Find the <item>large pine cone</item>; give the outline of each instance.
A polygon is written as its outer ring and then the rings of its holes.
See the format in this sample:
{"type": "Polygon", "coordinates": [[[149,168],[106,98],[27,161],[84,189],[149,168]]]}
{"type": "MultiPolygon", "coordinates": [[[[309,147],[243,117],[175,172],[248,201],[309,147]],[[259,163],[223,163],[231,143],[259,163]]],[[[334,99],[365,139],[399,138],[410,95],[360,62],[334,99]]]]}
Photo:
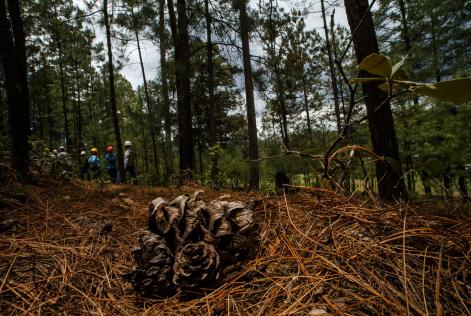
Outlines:
{"type": "Polygon", "coordinates": [[[196,191],[192,196],[187,194],[179,196],[169,203],[161,197],[152,201],[149,207],[149,215],[148,220],[150,232],[146,233],[140,240],[140,244],[133,252],[137,266],[130,279],[138,293],[145,296],[155,293],[159,295],[171,294],[176,288],[191,290],[217,285],[222,278],[223,271],[227,271],[229,267],[239,267],[256,252],[258,240],[258,226],[255,221],[253,211],[242,202],[227,202],[222,197],[207,205],[202,199],[202,191],[196,191]]]}
{"type": "Polygon", "coordinates": [[[173,269],[174,275],[173,280],[174,284],[186,289],[194,289],[214,284],[215,281],[218,281],[220,275],[219,270],[220,266],[219,261],[219,256],[214,246],[203,241],[200,242],[188,244],[181,249],[176,255],[175,262],[173,269]]]}
{"type": "Polygon", "coordinates": [[[157,235],[150,232],[145,232],[141,237],[139,241],[139,245],[133,248],[132,253],[137,265],[132,272],[125,276],[133,285],[136,292],[142,296],[147,297],[156,294],[162,296],[168,296],[174,291],[174,287],[172,281],[173,256],[165,241],[157,235]]]}

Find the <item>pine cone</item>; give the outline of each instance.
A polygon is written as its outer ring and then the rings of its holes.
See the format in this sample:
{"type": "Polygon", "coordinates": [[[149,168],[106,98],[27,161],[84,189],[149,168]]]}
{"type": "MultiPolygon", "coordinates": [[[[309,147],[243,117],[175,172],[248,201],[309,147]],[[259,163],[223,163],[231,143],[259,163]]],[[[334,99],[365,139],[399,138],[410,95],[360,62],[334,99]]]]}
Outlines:
{"type": "Polygon", "coordinates": [[[136,292],[145,297],[148,297],[154,294],[161,296],[167,296],[174,292],[174,288],[172,282],[172,278],[173,256],[165,241],[157,235],[150,232],[146,232],[141,237],[139,241],[139,246],[135,246],[132,251],[133,256],[137,264],[133,271],[124,277],[132,283],[136,292]]]}
{"type": "Polygon", "coordinates": [[[224,271],[232,271],[243,266],[244,262],[256,252],[256,244],[258,236],[258,226],[255,221],[253,211],[241,202],[228,202],[220,198],[206,205],[202,198],[203,191],[196,191],[192,196],[187,194],[179,196],[169,203],[162,198],[158,198],[152,201],[149,207],[149,231],[140,238],[139,245],[132,251],[137,264],[135,270],[128,277],[133,284],[136,291],[143,296],[149,296],[153,293],[163,296],[172,294],[176,288],[191,290],[216,285],[222,278],[224,271]]]}
{"type": "Polygon", "coordinates": [[[213,285],[219,280],[220,261],[219,256],[214,246],[208,243],[201,241],[202,242],[188,244],[185,246],[177,253],[173,270],[174,273],[173,282],[176,285],[186,289],[195,289],[206,286],[213,285]]]}
{"type": "Polygon", "coordinates": [[[170,248],[174,249],[176,246],[181,244],[179,224],[183,216],[183,211],[178,207],[169,204],[162,198],[157,198],[151,202],[149,209],[148,226],[150,231],[165,238],[170,248]]]}
{"type": "Polygon", "coordinates": [[[253,246],[257,243],[258,230],[258,226],[255,221],[253,211],[247,207],[243,202],[228,202],[224,205],[225,211],[225,216],[231,227],[231,233],[220,238],[220,244],[219,248],[222,256],[226,264],[232,264],[238,262],[243,261],[254,256],[257,248],[253,246]]]}
{"type": "Polygon", "coordinates": [[[227,220],[225,214],[225,206],[228,202],[224,201],[216,200],[209,203],[210,219],[208,228],[216,237],[220,238],[227,235],[231,234],[232,230],[231,225],[227,220]]]}

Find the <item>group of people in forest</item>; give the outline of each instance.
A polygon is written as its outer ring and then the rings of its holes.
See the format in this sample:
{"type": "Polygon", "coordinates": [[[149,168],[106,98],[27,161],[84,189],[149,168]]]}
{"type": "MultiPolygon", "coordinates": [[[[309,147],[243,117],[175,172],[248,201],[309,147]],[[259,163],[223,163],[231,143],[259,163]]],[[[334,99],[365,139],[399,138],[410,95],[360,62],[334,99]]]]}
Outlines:
{"type": "Polygon", "coordinates": [[[41,162],[43,169],[49,170],[49,172],[55,176],[66,177],[72,170],[72,163],[68,154],[65,150],[65,146],[60,146],[58,150],[54,149],[51,153],[48,147],[45,148],[41,162]]]}
{"type": "MultiPolygon", "coordinates": [[[[81,160],[82,162],[80,168],[80,176],[83,181],[84,179],[92,180],[100,178],[101,161],[99,157],[98,149],[94,147],[90,151],[90,156],[84,150],[80,154],[81,160]]],[[[113,151],[113,146],[108,146],[104,158],[106,162],[106,168],[112,183],[121,183],[121,177],[118,171],[116,157],[113,151]]],[[[130,175],[133,183],[137,184],[136,170],[135,165],[135,158],[132,149],[132,144],[129,140],[124,143],[125,152],[124,161],[124,172],[130,175]]]]}
{"type": "MultiPolygon", "coordinates": [[[[43,155],[42,163],[43,169],[49,170],[54,176],[71,175],[72,173],[72,159],[66,151],[64,146],[60,146],[59,150],[53,150],[51,153],[48,148],[45,148],[43,155]]],[[[94,180],[100,178],[101,162],[98,149],[94,147],[92,147],[88,156],[86,151],[81,151],[80,156],[80,161],[79,172],[81,180],[94,180]]],[[[120,183],[122,178],[118,172],[117,163],[117,159],[113,151],[113,146],[108,146],[104,158],[106,162],[106,169],[112,183],[120,183]]],[[[124,143],[125,152],[124,159],[124,172],[129,175],[133,183],[137,185],[137,180],[134,154],[132,150],[132,144],[129,140],[124,143]]]]}

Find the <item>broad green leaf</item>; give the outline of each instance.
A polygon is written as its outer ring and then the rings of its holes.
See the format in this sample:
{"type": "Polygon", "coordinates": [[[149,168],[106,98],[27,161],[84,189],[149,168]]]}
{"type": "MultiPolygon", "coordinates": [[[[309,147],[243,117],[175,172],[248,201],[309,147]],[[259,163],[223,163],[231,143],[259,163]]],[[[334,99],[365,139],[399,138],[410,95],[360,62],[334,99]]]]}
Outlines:
{"type": "Polygon", "coordinates": [[[373,53],[365,58],[358,66],[358,70],[364,70],[372,74],[379,75],[385,78],[390,78],[392,74],[392,67],[391,63],[387,57],[381,54],[373,53]]]}
{"type": "Polygon", "coordinates": [[[356,78],[352,80],[350,80],[350,83],[354,84],[359,83],[369,82],[374,81],[383,81],[386,79],[382,77],[374,77],[372,78],[356,78]]]}
{"type": "Polygon", "coordinates": [[[457,102],[455,103],[467,102],[471,101],[471,78],[465,78],[461,79],[457,79],[448,81],[439,82],[434,84],[418,85],[415,90],[417,93],[425,95],[442,101],[457,102]]]}
{"type": "MultiPolygon", "coordinates": [[[[394,79],[394,76],[402,66],[406,60],[408,56],[405,56],[403,59],[394,65],[392,67],[392,76],[394,79]]],[[[397,79],[399,79],[398,77],[397,79]]]]}
{"type": "Polygon", "coordinates": [[[396,80],[409,81],[410,79],[406,72],[402,68],[393,73],[392,78],[392,79],[396,80]]]}

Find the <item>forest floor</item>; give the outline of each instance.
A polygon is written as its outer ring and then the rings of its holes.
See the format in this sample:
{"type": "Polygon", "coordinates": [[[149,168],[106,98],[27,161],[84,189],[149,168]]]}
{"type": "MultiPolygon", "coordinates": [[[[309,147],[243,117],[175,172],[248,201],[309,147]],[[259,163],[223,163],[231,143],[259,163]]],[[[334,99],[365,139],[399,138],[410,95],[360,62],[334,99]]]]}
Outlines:
{"type": "MultiPolygon", "coordinates": [[[[362,202],[327,191],[313,189],[284,197],[258,196],[264,202],[254,210],[262,224],[258,255],[239,272],[231,275],[218,289],[205,291],[190,299],[180,294],[166,299],[143,299],[136,296],[131,285],[121,277],[134,266],[131,250],[146,227],[149,201],[159,196],[171,199],[183,193],[193,193],[198,188],[194,186],[171,188],[99,184],[76,181],[64,183],[44,178],[39,184],[24,186],[7,178],[2,180],[0,191],[0,222],[11,219],[15,221],[0,234],[0,311],[6,315],[37,314],[72,315],[253,315],[397,315],[402,314],[469,315],[471,310],[471,230],[469,210],[459,210],[451,204],[441,207],[436,203],[380,205],[373,201],[362,202]],[[103,231],[107,221],[112,221],[112,232],[103,231]]],[[[204,188],[207,201],[226,193],[246,203],[252,196],[240,192],[214,191],[204,188]]]]}

